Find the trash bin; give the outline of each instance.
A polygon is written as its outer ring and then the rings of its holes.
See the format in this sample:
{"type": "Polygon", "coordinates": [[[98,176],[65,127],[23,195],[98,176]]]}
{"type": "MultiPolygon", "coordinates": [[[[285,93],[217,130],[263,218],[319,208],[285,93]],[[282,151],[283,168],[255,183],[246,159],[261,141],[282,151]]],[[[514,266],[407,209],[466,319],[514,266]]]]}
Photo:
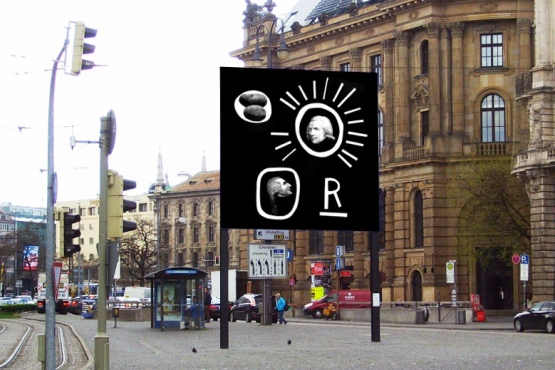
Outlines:
{"type": "Polygon", "coordinates": [[[462,310],[458,310],[460,311],[457,311],[457,324],[460,325],[465,325],[466,323],[466,311],[462,310]]]}
{"type": "Polygon", "coordinates": [[[416,312],[416,324],[425,324],[425,317],[426,313],[424,309],[418,309],[416,312]]]}

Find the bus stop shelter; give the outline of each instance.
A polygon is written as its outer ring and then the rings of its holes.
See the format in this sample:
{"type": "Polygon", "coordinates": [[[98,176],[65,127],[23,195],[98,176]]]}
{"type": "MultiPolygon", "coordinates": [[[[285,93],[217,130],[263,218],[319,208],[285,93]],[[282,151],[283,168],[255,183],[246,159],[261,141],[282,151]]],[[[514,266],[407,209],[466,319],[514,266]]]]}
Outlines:
{"type": "Polygon", "coordinates": [[[159,328],[163,331],[166,328],[194,328],[198,329],[205,328],[203,297],[207,272],[196,268],[188,267],[171,267],[148,274],[144,277],[151,281],[151,328],[159,328]]]}

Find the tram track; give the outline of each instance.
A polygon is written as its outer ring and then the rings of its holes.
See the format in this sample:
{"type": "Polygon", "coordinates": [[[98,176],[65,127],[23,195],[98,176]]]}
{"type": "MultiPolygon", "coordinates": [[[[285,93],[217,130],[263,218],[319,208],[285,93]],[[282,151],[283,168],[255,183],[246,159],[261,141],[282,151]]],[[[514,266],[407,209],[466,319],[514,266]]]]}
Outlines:
{"type": "MultiPolygon", "coordinates": [[[[44,332],[44,320],[27,318],[19,318],[21,319],[0,320],[0,369],[41,369],[41,364],[38,360],[38,334],[44,332]]],[[[80,337],[73,329],[71,325],[58,322],[56,324],[56,369],[64,370],[71,369],[81,369],[90,367],[93,360],[90,353],[80,337]]]]}

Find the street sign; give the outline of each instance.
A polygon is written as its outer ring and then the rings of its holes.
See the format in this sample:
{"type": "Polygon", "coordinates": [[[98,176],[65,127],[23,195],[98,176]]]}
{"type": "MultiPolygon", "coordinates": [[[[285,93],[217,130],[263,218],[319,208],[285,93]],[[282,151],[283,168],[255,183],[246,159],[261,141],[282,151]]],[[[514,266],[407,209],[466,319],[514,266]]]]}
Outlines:
{"type": "Polygon", "coordinates": [[[293,251],[292,249],[288,249],[287,252],[287,261],[290,262],[293,260],[293,251]]]}
{"type": "Polygon", "coordinates": [[[61,278],[61,274],[63,265],[62,262],[53,262],[53,275],[54,295],[55,301],[57,301],[58,297],[58,293],[59,285],[61,278]]]}
{"type": "Polygon", "coordinates": [[[521,259],[520,255],[515,253],[514,255],[513,253],[512,260],[513,264],[519,264],[521,260],[521,259]]]}
{"type": "Polygon", "coordinates": [[[335,267],[336,271],[342,270],[344,267],[344,257],[337,257],[336,260],[335,267]]]}
{"type": "Polygon", "coordinates": [[[454,261],[450,261],[446,263],[446,279],[448,284],[454,284],[455,282],[455,265],[454,261]]]}
{"type": "Polygon", "coordinates": [[[288,277],[287,268],[286,252],[287,250],[285,245],[261,244],[250,244],[248,260],[249,261],[248,276],[251,279],[259,279],[284,278],[288,277]]]}
{"type": "Polygon", "coordinates": [[[520,266],[520,280],[523,281],[528,281],[529,279],[529,264],[530,260],[529,255],[522,254],[524,255],[520,256],[521,261],[520,266]]]}
{"type": "Polygon", "coordinates": [[[340,276],[343,277],[350,277],[352,276],[352,272],[349,270],[341,270],[340,272],[340,276]]]}
{"type": "Polygon", "coordinates": [[[343,257],[344,255],[344,246],[340,245],[337,245],[336,248],[336,257],[343,257]]]}
{"type": "Polygon", "coordinates": [[[254,232],[254,239],[257,240],[289,240],[289,230],[273,230],[259,229],[255,229],[254,232]]]}

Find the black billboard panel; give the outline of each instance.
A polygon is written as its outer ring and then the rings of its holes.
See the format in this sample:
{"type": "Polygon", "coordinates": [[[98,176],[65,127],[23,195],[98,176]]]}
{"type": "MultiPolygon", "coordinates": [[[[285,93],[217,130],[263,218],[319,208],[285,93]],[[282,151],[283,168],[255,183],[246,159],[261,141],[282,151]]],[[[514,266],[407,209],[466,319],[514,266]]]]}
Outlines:
{"type": "Polygon", "coordinates": [[[265,229],[308,229],[378,231],[379,206],[378,191],[378,141],[377,74],[370,73],[232,68],[220,69],[221,97],[221,178],[220,219],[222,228],[265,229]]]}

